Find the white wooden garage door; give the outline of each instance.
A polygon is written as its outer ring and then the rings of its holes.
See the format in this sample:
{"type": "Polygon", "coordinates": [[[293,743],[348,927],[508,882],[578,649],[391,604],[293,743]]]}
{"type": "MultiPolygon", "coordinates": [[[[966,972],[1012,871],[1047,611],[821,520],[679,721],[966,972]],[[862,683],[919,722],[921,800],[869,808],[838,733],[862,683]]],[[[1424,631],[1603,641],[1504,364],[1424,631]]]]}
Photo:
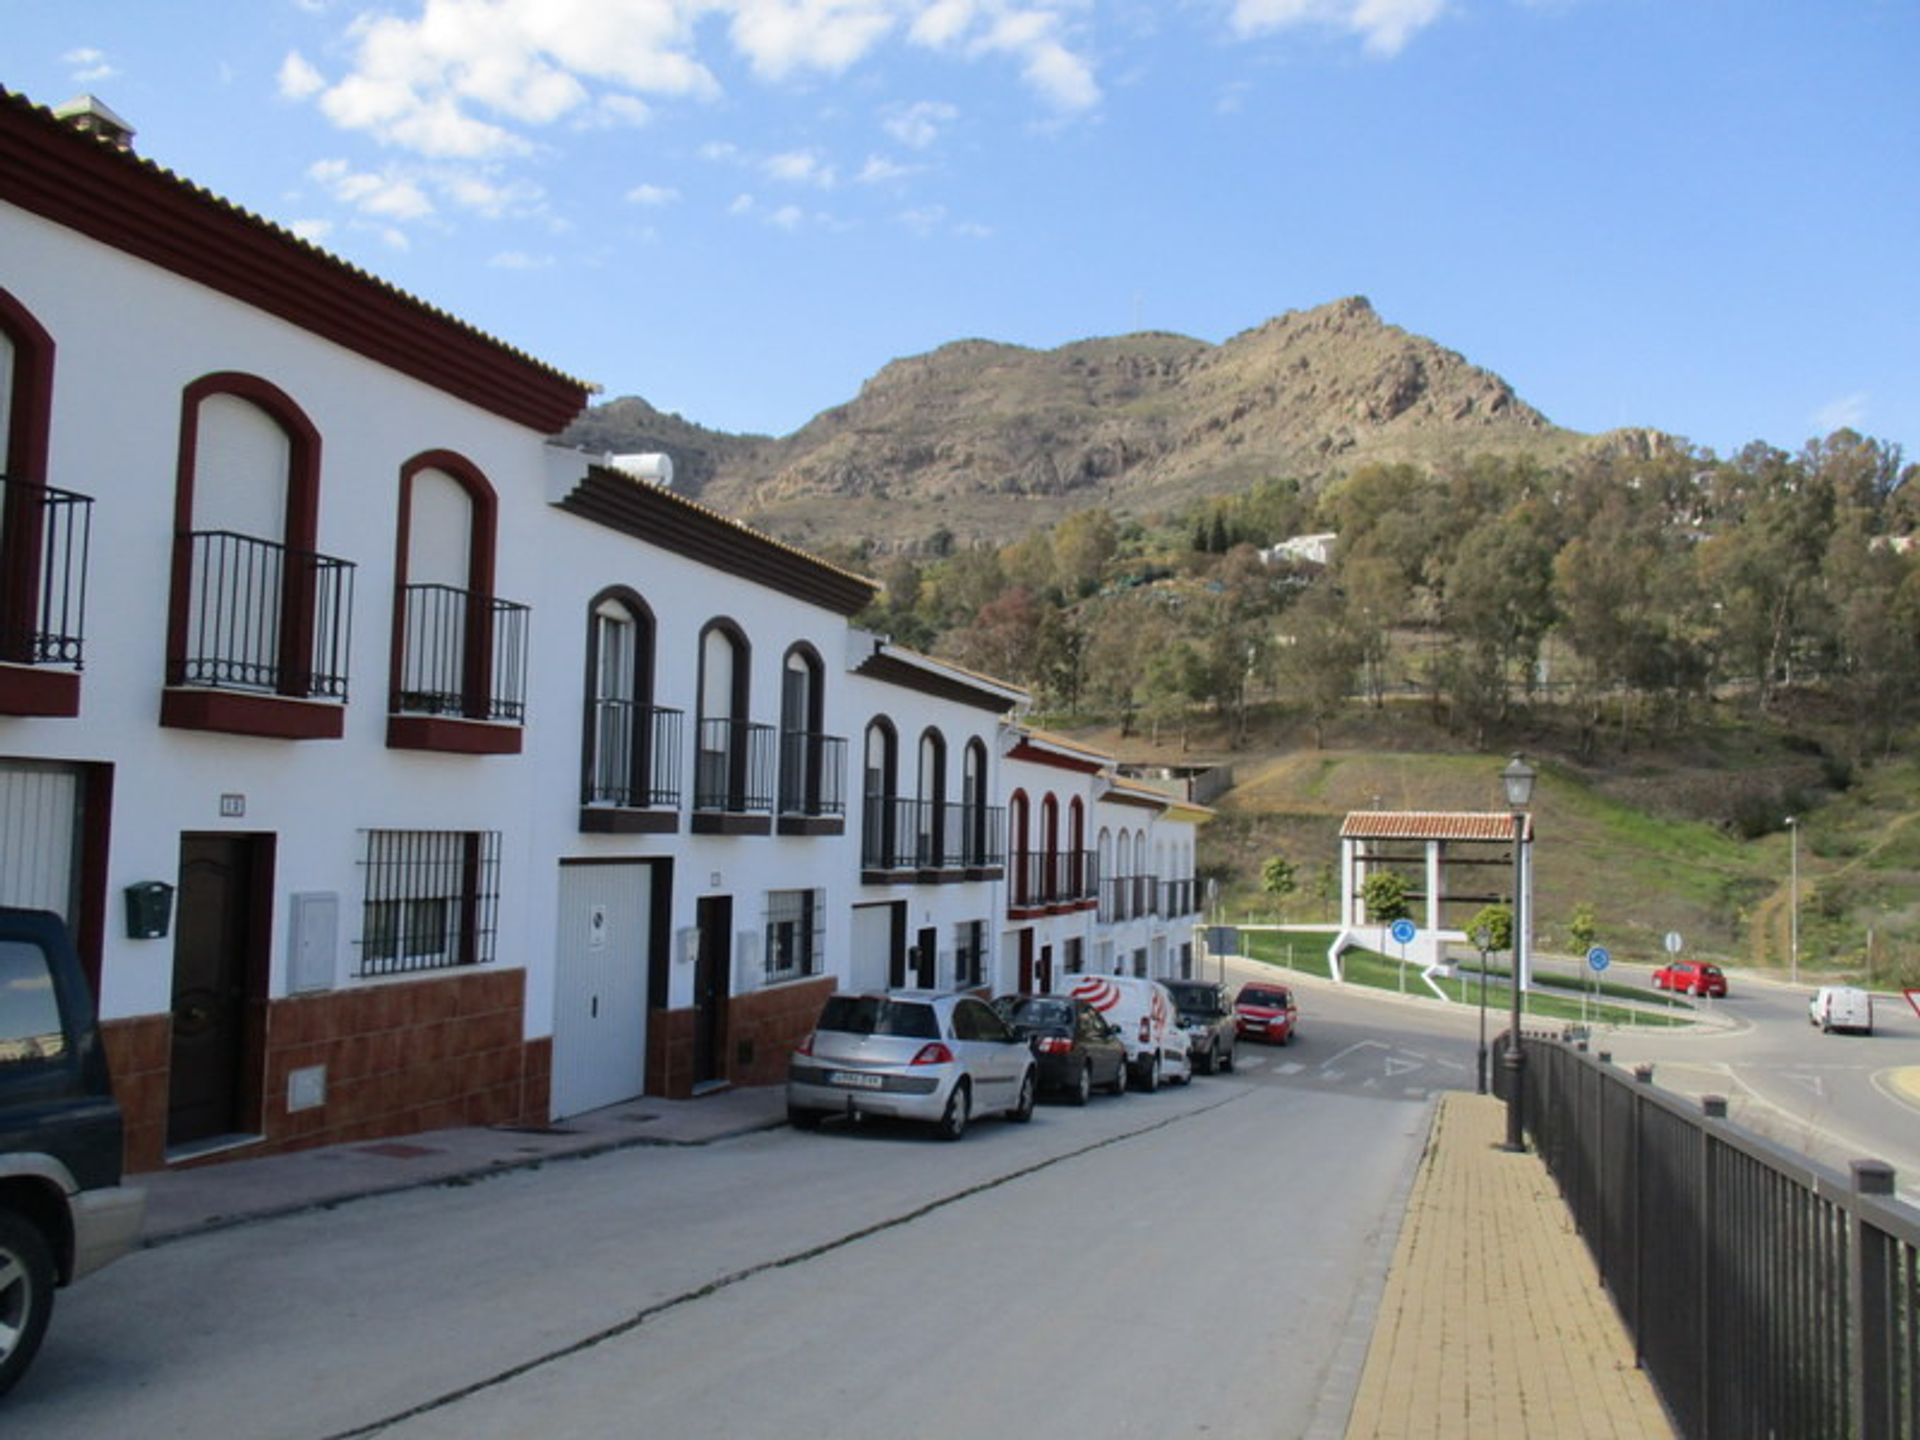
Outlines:
{"type": "Polygon", "coordinates": [[[29,761],[0,761],[0,905],[51,910],[71,921],[77,848],[77,824],[80,789],[78,773],[70,767],[29,761]]]}
{"type": "Polygon", "coordinates": [[[644,1092],[647,976],[651,927],[651,865],[633,864],[561,866],[550,1110],[555,1120],[630,1099],[644,1092]]]}

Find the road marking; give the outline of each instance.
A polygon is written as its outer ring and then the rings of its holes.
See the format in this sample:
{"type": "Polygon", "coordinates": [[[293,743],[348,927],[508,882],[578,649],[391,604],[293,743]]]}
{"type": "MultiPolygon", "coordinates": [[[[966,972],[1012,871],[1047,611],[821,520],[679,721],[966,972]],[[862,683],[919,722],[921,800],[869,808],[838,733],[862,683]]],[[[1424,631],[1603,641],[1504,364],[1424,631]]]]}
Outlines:
{"type": "Polygon", "coordinates": [[[1258,1069],[1268,1064],[1268,1058],[1264,1056],[1236,1056],[1235,1069],[1250,1070],[1258,1069]]]}
{"type": "Polygon", "coordinates": [[[1278,1073],[1290,1076],[1300,1073],[1308,1067],[1298,1061],[1287,1061],[1276,1067],[1278,1073]]]}
{"type": "Polygon", "coordinates": [[[1782,1073],[1782,1078],[1801,1084],[1810,1089],[1814,1095],[1824,1101],[1826,1097],[1823,1077],[1816,1074],[1789,1071],[1782,1073]]]}
{"type": "Polygon", "coordinates": [[[1424,1069],[1423,1061],[1396,1059],[1393,1055],[1389,1055],[1382,1061],[1387,1078],[1424,1069]]]}

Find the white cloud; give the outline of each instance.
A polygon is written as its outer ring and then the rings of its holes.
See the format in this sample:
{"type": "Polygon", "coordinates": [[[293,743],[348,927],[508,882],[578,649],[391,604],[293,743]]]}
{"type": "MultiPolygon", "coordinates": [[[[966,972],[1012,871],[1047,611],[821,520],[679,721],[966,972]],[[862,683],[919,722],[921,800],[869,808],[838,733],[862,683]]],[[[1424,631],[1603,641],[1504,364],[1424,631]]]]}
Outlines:
{"type": "Polygon", "coordinates": [[[333,224],[330,220],[315,218],[291,220],[286,228],[299,238],[314,244],[319,244],[333,231],[333,224]]]}
{"type": "Polygon", "coordinates": [[[704,143],[697,152],[700,159],[715,163],[736,161],[740,155],[739,147],[732,142],[717,141],[704,143]]]}
{"type": "Polygon", "coordinates": [[[277,75],[278,90],[282,97],[293,100],[306,100],[325,88],[326,82],[321,73],[296,51],[289,51],[283,61],[277,75]]]}
{"type": "MultiPolygon", "coordinates": [[[[644,123],[659,99],[714,99],[721,86],[700,54],[702,45],[725,44],[759,77],[773,82],[811,73],[838,76],[890,44],[905,43],[967,58],[1002,56],[1018,63],[1026,82],[1057,107],[1082,111],[1099,101],[1092,63],[1070,44],[1069,17],[1090,11],[1088,0],[418,0],[409,15],[365,9],[347,27],[340,47],[348,57],[345,72],[332,85],[303,56],[289,54],[279,72],[282,94],[315,101],[335,125],[432,158],[490,158],[531,150],[530,132],[563,121],[585,127],[644,123]]],[[[1312,0],[1315,3],[1383,11],[1443,0],[1312,0]]],[[[952,118],[950,107],[930,110],[919,122],[936,128],[952,118]]],[[[1276,0],[1237,0],[1255,10],[1276,0]]]]}
{"type": "Polygon", "coordinates": [[[925,149],[936,141],[943,130],[958,118],[959,110],[949,103],[934,101],[919,101],[907,106],[894,108],[882,121],[883,127],[895,140],[911,149],[925,149]]]}
{"type": "Polygon", "coordinates": [[[629,202],[650,207],[661,207],[677,202],[680,198],[680,192],[675,188],[643,183],[627,191],[625,197],[629,202]]]}
{"type": "Polygon", "coordinates": [[[779,228],[790,231],[798,229],[806,219],[805,212],[797,205],[787,205],[779,208],[769,216],[769,222],[779,228]]]}
{"type": "Polygon", "coordinates": [[[1825,435],[1840,429],[1863,430],[1868,420],[1870,396],[1867,392],[1855,392],[1837,398],[1820,408],[1813,417],[1818,434],[1825,435]]]}
{"type": "Polygon", "coordinates": [[[395,227],[383,227],[380,231],[380,238],[389,248],[402,252],[411,251],[411,238],[404,232],[395,227]]]}
{"type": "Polygon", "coordinates": [[[338,200],[368,214],[394,220],[418,219],[434,213],[432,203],[414,179],[390,170],[380,174],[353,171],[347,161],[336,159],[317,162],[309,168],[308,176],[324,187],[338,200]]]}
{"type": "Polygon", "coordinates": [[[491,174],[455,168],[444,168],[430,173],[425,177],[445,198],[460,207],[493,219],[508,215],[523,217],[540,214],[544,204],[543,191],[529,182],[517,180],[501,181],[491,174]]]}
{"type": "Polygon", "coordinates": [[[772,155],[763,162],[763,169],[770,178],[784,183],[816,186],[820,188],[832,188],[837,182],[837,170],[815,150],[795,150],[772,155]]]}
{"type": "Polygon", "coordinates": [[[491,268],[521,271],[527,271],[551,268],[555,262],[552,256],[536,256],[515,250],[499,252],[489,258],[486,263],[491,268]]]}
{"type": "Polygon", "coordinates": [[[95,48],[81,47],[67,52],[61,56],[63,63],[73,67],[72,78],[76,83],[88,83],[116,76],[120,72],[109,62],[105,53],[95,48]]]}
{"type": "Polygon", "coordinates": [[[1446,0],[1233,0],[1229,24],[1237,35],[1249,37],[1300,27],[1327,28],[1358,35],[1366,52],[1387,59],[1399,53],[1415,33],[1438,20],[1446,8],[1446,0]]]}
{"type": "Polygon", "coordinates": [[[938,204],[901,211],[895,218],[902,226],[921,236],[930,235],[944,224],[947,214],[945,207],[938,204]]]}
{"type": "Polygon", "coordinates": [[[905,165],[878,154],[869,156],[855,178],[858,184],[875,184],[901,180],[923,171],[926,167],[915,165],[905,165]]]}
{"type": "Polygon", "coordinates": [[[750,193],[741,193],[729,204],[728,213],[737,216],[742,216],[752,213],[756,207],[756,201],[750,193]]]}

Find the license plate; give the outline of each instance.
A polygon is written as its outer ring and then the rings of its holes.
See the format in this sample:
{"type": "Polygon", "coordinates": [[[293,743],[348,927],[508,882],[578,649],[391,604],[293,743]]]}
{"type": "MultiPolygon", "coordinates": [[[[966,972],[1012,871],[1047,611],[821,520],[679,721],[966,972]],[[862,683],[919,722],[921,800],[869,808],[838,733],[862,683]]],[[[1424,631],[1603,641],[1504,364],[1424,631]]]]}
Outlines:
{"type": "Polygon", "coordinates": [[[883,1084],[883,1077],[877,1074],[836,1071],[829,1074],[828,1081],[831,1085],[856,1088],[879,1089],[883,1084]]]}

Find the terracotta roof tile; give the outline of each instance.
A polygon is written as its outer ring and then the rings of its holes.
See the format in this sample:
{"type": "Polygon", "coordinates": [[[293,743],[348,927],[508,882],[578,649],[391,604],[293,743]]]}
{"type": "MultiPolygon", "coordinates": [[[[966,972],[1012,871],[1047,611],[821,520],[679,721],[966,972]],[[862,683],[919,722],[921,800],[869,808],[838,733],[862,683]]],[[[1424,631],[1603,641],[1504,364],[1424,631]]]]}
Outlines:
{"type": "MultiPolygon", "coordinates": [[[[1512,814],[1505,812],[1411,812],[1362,811],[1348,813],[1340,830],[1341,839],[1510,841],[1513,833],[1512,814]]],[[[1534,839],[1532,817],[1530,813],[1525,817],[1526,841],[1534,839]]]]}

